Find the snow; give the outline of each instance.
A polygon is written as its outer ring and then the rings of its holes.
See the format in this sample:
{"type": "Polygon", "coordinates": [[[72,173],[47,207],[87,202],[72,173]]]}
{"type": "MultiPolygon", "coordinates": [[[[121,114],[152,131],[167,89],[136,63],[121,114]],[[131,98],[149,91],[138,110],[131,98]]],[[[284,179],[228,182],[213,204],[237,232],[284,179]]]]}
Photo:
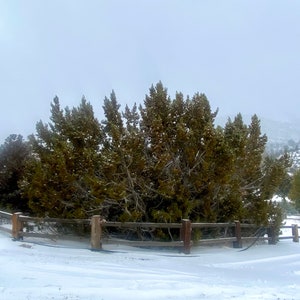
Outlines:
{"type": "MultiPolygon", "coordinates": [[[[105,251],[97,252],[90,251],[87,243],[71,242],[62,243],[39,239],[39,243],[27,240],[21,241],[12,241],[9,235],[0,231],[0,299],[109,299],[265,299],[300,299],[300,245],[289,240],[284,240],[275,245],[262,244],[254,246],[245,251],[224,246],[216,247],[193,247],[191,255],[185,255],[171,250],[153,250],[113,245],[105,245],[105,251]]],[[[286,220],[291,224],[298,223],[299,219],[295,218],[286,220]]]]}
{"type": "MultiPolygon", "coordinates": [[[[275,195],[274,195],[271,200],[273,202],[279,203],[283,201],[283,198],[281,196],[275,195]]],[[[288,202],[291,202],[289,198],[287,197],[284,199],[288,202]]]]}

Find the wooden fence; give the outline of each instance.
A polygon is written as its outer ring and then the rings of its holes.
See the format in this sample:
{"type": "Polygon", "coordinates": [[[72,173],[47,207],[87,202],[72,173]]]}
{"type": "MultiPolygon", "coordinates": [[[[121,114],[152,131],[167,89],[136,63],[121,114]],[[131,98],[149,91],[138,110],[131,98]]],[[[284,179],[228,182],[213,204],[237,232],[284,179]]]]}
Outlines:
{"type": "Polygon", "coordinates": [[[12,220],[12,214],[2,211],[0,211],[0,230],[11,234],[12,232],[12,228],[11,224],[12,220]],[[6,225],[10,225],[10,229],[8,226],[6,225]]]}
{"type": "Polygon", "coordinates": [[[103,220],[100,215],[96,215],[89,219],[70,219],[48,218],[37,218],[25,216],[20,213],[11,214],[0,211],[0,219],[11,219],[12,225],[12,229],[3,228],[0,223],[0,229],[10,233],[15,240],[23,239],[24,237],[59,238],[59,234],[28,232],[24,231],[28,224],[32,223],[39,224],[48,224],[52,223],[67,224],[82,224],[90,226],[91,250],[102,250],[102,244],[112,243],[143,247],[179,247],[184,254],[189,254],[193,245],[192,238],[192,234],[193,230],[202,229],[223,229],[230,230],[234,233],[231,237],[226,237],[200,239],[197,244],[202,245],[220,243],[232,243],[234,248],[241,248],[244,241],[250,242],[259,239],[268,240],[268,244],[276,244],[277,239],[293,239],[294,242],[299,242],[298,225],[286,226],[280,228],[292,228],[291,236],[276,236],[274,228],[271,226],[262,229],[259,234],[255,234],[251,236],[242,236],[243,229],[253,230],[257,231],[257,226],[250,224],[242,224],[238,221],[231,223],[192,223],[187,219],[183,219],[181,223],[157,223],[135,222],[111,222],[103,220]],[[104,228],[113,227],[120,229],[142,230],[151,231],[158,229],[177,229],[179,232],[179,240],[175,240],[165,242],[161,241],[150,240],[130,241],[122,239],[113,240],[104,237],[104,228]]]}

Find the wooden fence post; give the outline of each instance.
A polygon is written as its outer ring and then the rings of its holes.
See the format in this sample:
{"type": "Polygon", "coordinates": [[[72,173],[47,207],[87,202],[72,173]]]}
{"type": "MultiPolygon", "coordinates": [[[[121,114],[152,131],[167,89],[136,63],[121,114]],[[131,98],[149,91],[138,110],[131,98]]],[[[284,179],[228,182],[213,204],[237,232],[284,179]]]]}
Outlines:
{"type": "Polygon", "coordinates": [[[18,240],[22,239],[22,235],[21,237],[20,233],[23,229],[23,224],[19,217],[23,214],[21,212],[17,212],[12,215],[12,236],[14,240],[18,240]]]}
{"type": "Polygon", "coordinates": [[[102,249],[101,236],[102,232],[101,223],[101,219],[100,215],[93,215],[91,221],[91,250],[96,250],[94,251],[100,250],[102,249]]]}
{"type": "Polygon", "coordinates": [[[299,237],[298,226],[297,224],[293,224],[292,227],[293,242],[299,242],[299,237]]]}
{"type": "Polygon", "coordinates": [[[241,230],[241,226],[240,221],[235,221],[235,231],[236,241],[233,241],[233,247],[236,248],[242,248],[242,243],[241,230]]]}
{"type": "Polygon", "coordinates": [[[181,238],[183,242],[183,253],[186,254],[190,254],[191,246],[191,229],[192,231],[191,225],[191,221],[188,219],[182,219],[181,236],[181,238]]]}
{"type": "Polygon", "coordinates": [[[267,230],[268,240],[268,244],[271,245],[275,245],[276,243],[276,238],[274,225],[270,225],[267,230]]]}

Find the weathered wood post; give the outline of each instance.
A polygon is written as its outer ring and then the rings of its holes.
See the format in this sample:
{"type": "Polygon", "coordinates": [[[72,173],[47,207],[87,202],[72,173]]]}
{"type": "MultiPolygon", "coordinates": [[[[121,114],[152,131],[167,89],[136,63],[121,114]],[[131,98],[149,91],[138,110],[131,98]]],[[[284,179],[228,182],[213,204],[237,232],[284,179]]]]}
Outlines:
{"type": "Polygon", "coordinates": [[[273,224],[272,224],[268,227],[267,231],[268,239],[268,244],[270,245],[274,245],[276,244],[276,240],[275,229],[273,224]]]}
{"type": "Polygon", "coordinates": [[[186,254],[190,254],[191,246],[191,229],[192,231],[191,225],[191,221],[188,219],[182,219],[181,234],[181,238],[183,242],[183,253],[186,254]]]}
{"type": "Polygon", "coordinates": [[[293,224],[292,227],[293,242],[299,242],[299,237],[298,226],[297,224],[293,224]]]}
{"type": "Polygon", "coordinates": [[[240,221],[237,221],[236,219],[235,224],[235,231],[236,241],[233,241],[233,248],[242,248],[242,241],[241,230],[241,226],[240,221]]]}
{"type": "Polygon", "coordinates": [[[14,240],[18,240],[22,239],[22,235],[21,237],[20,233],[23,229],[23,224],[21,220],[20,221],[20,217],[22,214],[21,212],[17,212],[12,215],[12,236],[14,240]]]}
{"type": "Polygon", "coordinates": [[[91,221],[91,250],[98,251],[102,249],[101,236],[102,232],[101,223],[101,219],[100,215],[93,215],[91,221]]]}

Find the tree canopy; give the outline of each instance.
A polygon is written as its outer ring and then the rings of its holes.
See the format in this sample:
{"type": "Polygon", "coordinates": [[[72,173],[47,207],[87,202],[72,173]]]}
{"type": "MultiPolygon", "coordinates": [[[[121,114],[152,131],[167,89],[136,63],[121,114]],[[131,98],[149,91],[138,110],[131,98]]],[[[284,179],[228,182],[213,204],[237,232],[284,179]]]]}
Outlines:
{"type": "Polygon", "coordinates": [[[29,199],[29,206],[33,212],[39,215],[46,215],[65,218],[72,217],[85,217],[89,211],[95,209],[99,205],[102,200],[98,198],[97,187],[98,183],[95,180],[97,170],[99,153],[102,137],[102,133],[100,124],[94,116],[92,106],[83,98],[79,107],[71,110],[68,108],[61,110],[59,100],[56,96],[51,106],[51,122],[47,124],[40,122],[36,125],[37,134],[29,136],[29,142],[31,145],[34,157],[29,165],[27,166],[26,173],[21,183],[23,195],[29,199]]]}
{"type": "Polygon", "coordinates": [[[213,111],[207,98],[204,94],[197,93],[190,97],[178,92],[172,100],[165,87],[160,82],[151,87],[143,102],[139,107],[135,104],[131,107],[126,106],[123,112],[114,91],[103,102],[104,118],[100,123],[96,118],[91,105],[84,97],[78,107],[61,109],[58,97],[54,99],[51,105],[51,117],[48,123],[38,122],[35,134],[31,135],[28,142],[31,149],[30,159],[27,163],[18,186],[32,211],[36,214],[70,218],[85,218],[97,213],[111,220],[150,221],[177,222],[184,218],[189,218],[194,221],[217,222],[232,221],[236,219],[262,224],[272,221],[280,215],[275,206],[269,201],[285,178],[289,160],[287,156],[276,159],[266,156],[265,149],[267,138],[261,131],[259,118],[255,114],[249,125],[245,124],[240,113],[233,120],[229,119],[224,127],[214,125],[218,111],[213,111]]]}
{"type": "Polygon", "coordinates": [[[28,142],[25,142],[21,135],[12,134],[5,140],[4,144],[0,146],[0,206],[14,210],[21,210],[25,212],[29,210],[28,206],[27,199],[22,198],[21,191],[19,185],[19,181],[24,174],[25,166],[30,157],[30,148],[28,142]]]}
{"type": "Polygon", "coordinates": [[[300,169],[298,169],[295,173],[292,178],[291,184],[291,188],[289,193],[289,197],[293,202],[297,210],[300,211],[300,169]]]}

